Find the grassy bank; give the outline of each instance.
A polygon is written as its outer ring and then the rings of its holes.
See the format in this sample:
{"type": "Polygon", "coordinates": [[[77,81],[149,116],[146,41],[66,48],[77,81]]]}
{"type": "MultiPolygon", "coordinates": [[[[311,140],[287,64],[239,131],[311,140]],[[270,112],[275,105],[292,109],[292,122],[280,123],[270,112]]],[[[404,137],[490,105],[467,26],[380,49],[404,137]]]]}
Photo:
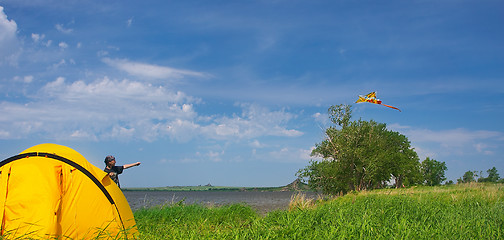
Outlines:
{"type": "Polygon", "coordinates": [[[299,196],[291,202],[290,210],[270,212],[267,216],[261,216],[248,206],[238,204],[220,207],[206,207],[198,205],[187,205],[180,203],[155,208],[136,210],[135,215],[141,239],[316,239],[504,239],[504,185],[473,184],[436,187],[420,187],[404,189],[382,190],[350,194],[335,199],[313,201],[299,196]]]}

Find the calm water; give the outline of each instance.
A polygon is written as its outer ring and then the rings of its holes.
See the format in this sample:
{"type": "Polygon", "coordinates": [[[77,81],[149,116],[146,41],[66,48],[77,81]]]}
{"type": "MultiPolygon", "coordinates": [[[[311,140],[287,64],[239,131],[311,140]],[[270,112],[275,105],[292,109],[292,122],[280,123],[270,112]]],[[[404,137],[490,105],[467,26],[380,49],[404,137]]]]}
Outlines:
{"type": "MultiPolygon", "coordinates": [[[[236,203],[245,203],[261,213],[265,213],[273,210],[282,209],[287,209],[291,198],[297,192],[258,192],[252,191],[248,192],[200,191],[131,191],[125,191],[123,192],[133,211],[143,207],[159,206],[159,205],[176,203],[183,200],[185,204],[197,203],[207,205],[222,205],[236,203]]],[[[315,199],[318,197],[317,193],[309,192],[304,193],[306,197],[315,199]]]]}

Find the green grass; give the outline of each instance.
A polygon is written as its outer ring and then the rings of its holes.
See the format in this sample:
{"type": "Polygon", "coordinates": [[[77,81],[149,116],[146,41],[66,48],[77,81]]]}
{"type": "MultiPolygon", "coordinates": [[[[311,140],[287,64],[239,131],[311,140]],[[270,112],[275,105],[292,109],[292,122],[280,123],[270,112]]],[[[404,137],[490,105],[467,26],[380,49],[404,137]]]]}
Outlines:
{"type": "Polygon", "coordinates": [[[248,206],[237,204],[212,208],[194,204],[190,205],[178,204],[156,208],[136,210],[135,216],[141,239],[197,239],[202,237],[209,238],[227,238],[233,236],[242,229],[246,229],[253,225],[255,221],[259,219],[258,214],[248,206]]]}
{"type": "Polygon", "coordinates": [[[241,204],[216,207],[207,207],[199,205],[186,205],[180,202],[175,204],[134,211],[141,239],[504,239],[504,185],[480,184],[433,187],[420,187],[404,189],[389,189],[349,194],[335,199],[313,201],[302,197],[293,198],[289,210],[271,212],[264,216],[259,215],[251,207],[241,204]]]}

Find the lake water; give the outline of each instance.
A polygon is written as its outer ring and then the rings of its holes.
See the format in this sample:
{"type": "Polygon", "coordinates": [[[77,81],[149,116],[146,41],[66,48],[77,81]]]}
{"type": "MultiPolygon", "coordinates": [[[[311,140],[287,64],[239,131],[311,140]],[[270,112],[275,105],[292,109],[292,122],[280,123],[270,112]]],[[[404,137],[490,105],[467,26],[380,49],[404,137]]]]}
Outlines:
{"type": "MultiPolygon", "coordinates": [[[[287,209],[292,196],[298,193],[296,192],[271,192],[249,191],[242,192],[238,191],[153,191],[123,191],[124,194],[133,211],[143,207],[149,207],[176,203],[182,201],[186,204],[191,204],[195,203],[207,205],[212,205],[216,206],[237,203],[244,203],[255,209],[260,213],[265,213],[279,209],[287,209]]],[[[313,192],[303,192],[306,198],[318,199],[318,194],[313,192]]]]}

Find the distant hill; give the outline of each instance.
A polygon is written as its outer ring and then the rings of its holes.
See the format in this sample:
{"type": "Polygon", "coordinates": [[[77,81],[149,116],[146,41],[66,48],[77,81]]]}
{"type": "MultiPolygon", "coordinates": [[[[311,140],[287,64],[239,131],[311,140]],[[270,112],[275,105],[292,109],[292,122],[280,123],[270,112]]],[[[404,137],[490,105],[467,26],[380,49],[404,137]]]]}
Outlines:
{"type": "Polygon", "coordinates": [[[216,186],[212,186],[211,184],[196,186],[174,186],[158,187],[136,188],[125,188],[121,190],[126,191],[311,191],[307,184],[302,183],[298,178],[296,180],[289,184],[285,186],[275,187],[236,187],[216,186]]]}
{"type": "Polygon", "coordinates": [[[287,185],[282,188],[282,191],[309,191],[311,190],[308,185],[302,182],[298,179],[296,179],[291,183],[287,185]]]}

